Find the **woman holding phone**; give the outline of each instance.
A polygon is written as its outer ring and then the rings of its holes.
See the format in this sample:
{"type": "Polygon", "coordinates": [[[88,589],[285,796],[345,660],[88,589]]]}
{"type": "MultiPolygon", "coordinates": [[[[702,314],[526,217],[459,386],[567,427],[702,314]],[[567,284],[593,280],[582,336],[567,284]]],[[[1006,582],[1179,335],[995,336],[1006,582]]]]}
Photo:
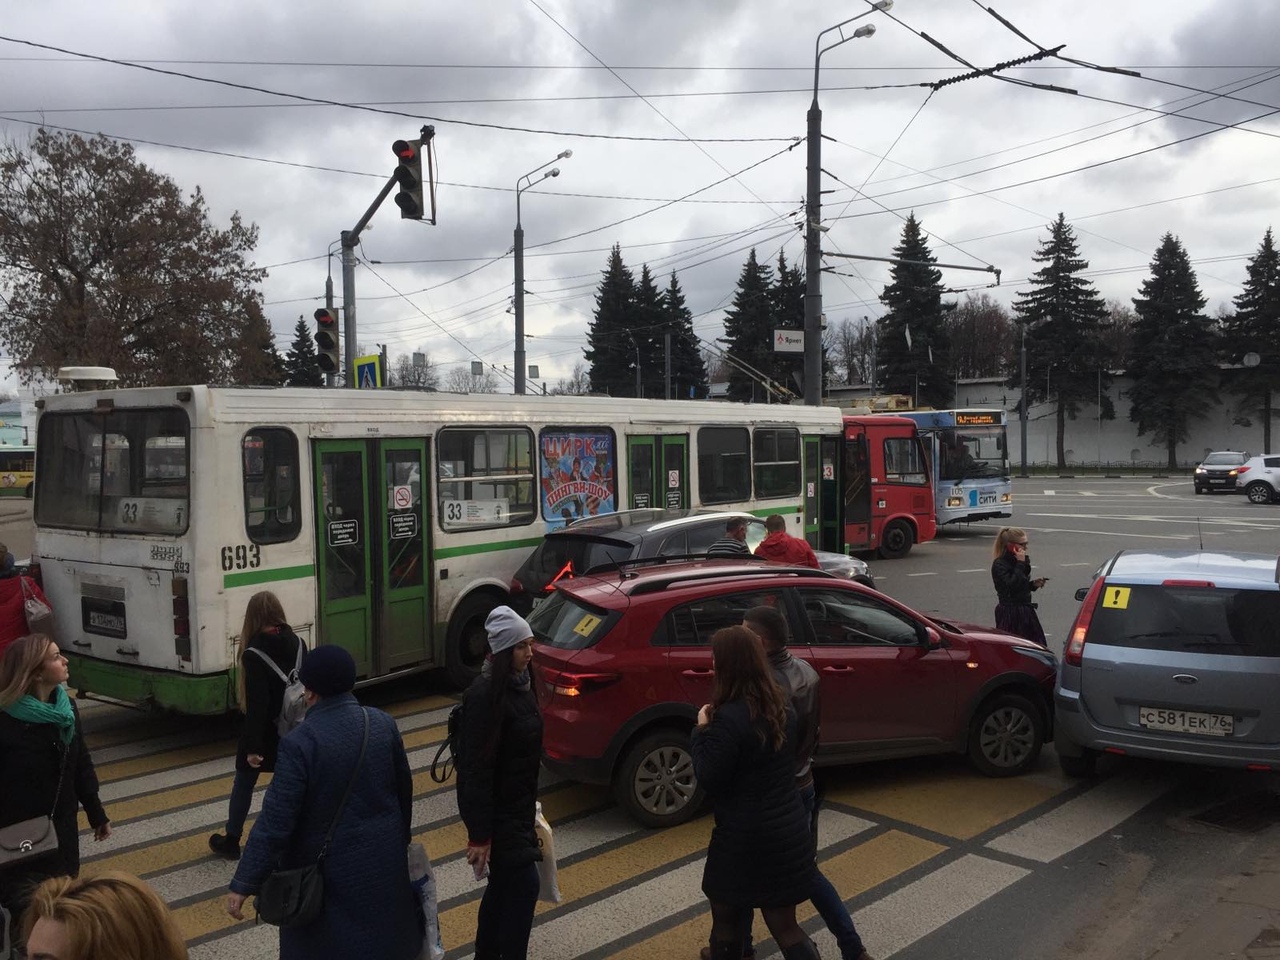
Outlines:
{"type": "Polygon", "coordinates": [[[995,623],[998,628],[1047,647],[1047,642],[1032,599],[1032,592],[1044,587],[1048,577],[1031,578],[1031,565],[1027,551],[1029,540],[1026,532],[1019,528],[1007,527],[1000,530],[995,541],[991,573],[998,600],[995,610],[995,623]]]}

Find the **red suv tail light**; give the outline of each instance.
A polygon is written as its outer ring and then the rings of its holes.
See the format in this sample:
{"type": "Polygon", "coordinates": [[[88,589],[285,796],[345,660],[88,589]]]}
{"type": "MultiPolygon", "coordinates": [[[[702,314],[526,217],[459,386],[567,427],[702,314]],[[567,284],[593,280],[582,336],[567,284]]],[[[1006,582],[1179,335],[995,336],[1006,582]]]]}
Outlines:
{"type": "Polygon", "coordinates": [[[574,697],[589,693],[621,680],[621,674],[612,672],[587,672],[561,669],[543,668],[541,672],[545,683],[554,694],[574,697]]]}
{"type": "Polygon", "coordinates": [[[1088,628],[1093,614],[1099,602],[1105,583],[1104,577],[1099,577],[1093,583],[1075,620],[1064,651],[1063,660],[1064,664],[1080,666],[1088,628]]]}

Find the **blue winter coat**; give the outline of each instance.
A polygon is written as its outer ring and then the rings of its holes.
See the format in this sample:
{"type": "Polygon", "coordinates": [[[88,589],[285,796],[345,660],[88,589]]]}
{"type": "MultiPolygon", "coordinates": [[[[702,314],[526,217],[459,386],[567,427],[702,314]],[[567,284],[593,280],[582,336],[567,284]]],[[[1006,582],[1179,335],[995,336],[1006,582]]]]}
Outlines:
{"type": "MultiPolygon", "coordinates": [[[[415,960],[422,948],[420,913],[407,873],[407,847],[410,837],[412,778],[402,741],[393,719],[378,709],[366,708],[369,716],[369,740],[364,762],[332,840],[324,866],[324,908],[318,920],[305,927],[280,929],[280,960],[348,960],[353,957],[415,960]]],[[[274,774],[229,888],[234,892],[255,895],[272,869],[287,869],[314,864],[359,755],[363,729],[362,710],[352,693],[320,700],[308,710],[305,721],[280,742],[274,774]]]]}

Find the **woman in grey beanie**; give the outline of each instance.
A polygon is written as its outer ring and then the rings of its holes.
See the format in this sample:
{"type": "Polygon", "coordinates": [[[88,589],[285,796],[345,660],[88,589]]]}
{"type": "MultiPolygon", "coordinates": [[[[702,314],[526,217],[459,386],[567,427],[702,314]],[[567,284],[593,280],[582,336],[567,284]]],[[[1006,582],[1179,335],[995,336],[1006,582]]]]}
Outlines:
{"type": "Polygon", "coordinates": [[[489,882],[478,912],[475,952],[476,960],[525,960],[539,888],[537,865],[541,858],[534,822],[542,741],[542,722],[531,682],[533,635],[529,625],[508,606],[497,606],[485,620],[491,656],[464,695],[457,749],[457,801],[468,835],[467,856],[478,881],[488,873],[489,882]]]}

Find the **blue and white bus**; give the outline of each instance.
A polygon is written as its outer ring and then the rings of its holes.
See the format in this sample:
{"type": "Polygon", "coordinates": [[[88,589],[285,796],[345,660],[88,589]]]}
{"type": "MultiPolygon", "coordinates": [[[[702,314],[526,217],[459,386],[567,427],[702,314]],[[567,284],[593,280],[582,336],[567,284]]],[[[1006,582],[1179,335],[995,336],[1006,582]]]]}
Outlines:
{"type": "Polygon", "coordinates": [[[1005,411],[997,409],[954,409],[894,413],[916,422],[922,442],[931,453],[935,483],[935,512],[938,528],[948,524],[1012,517],[1012,499],[1007,437],[1007,417],[1005,411]]]}

